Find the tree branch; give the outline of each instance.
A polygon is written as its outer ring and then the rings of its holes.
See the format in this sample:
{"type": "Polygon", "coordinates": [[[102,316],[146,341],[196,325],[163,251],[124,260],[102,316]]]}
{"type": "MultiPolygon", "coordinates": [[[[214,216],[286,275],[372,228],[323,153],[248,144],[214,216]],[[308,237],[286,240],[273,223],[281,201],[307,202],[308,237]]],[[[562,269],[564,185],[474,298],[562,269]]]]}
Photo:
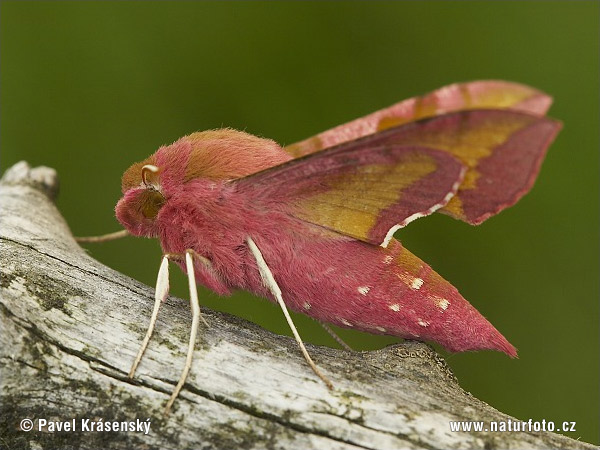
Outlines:
{"type": "Polygon", "coordinates": [[[310,354],[336,386],[332,392],[306,366],[293,339],[275,335],[241,319],[202,309],[210,328],[203,327],[189,378],[169,417],[161,413],[183,366],[191,314],[184,301],[171,297],[165,304],[153,338],[133,381],[126,376],[141,342],[152,307],[154,290],[114,271],[89,257],[73,240],[69,228],[52,202],[57,190],[56,172],[48,168],[31,169],[24,161],[8,170],[0,182],[1,322],[0,347],[1,447],[14,448],[191,448],[303,448],[308,449],[467,448],[551,448],[586,449],[594,446],[551,433],[450,432],[449,421],[505,421],[512,419],[463,391],[444,361],[426,344],[409,341],[374,352],[351,352],[309,345],[310,354]],[[87,432],[81,419],[99,422],[150,420],[149,434],[139,431],[87,432]],[[65,421],[76,418],[75,432],[37,431],[41,420],[65,421]],[[24,418],[35,420],[33,431],[21,431],[19,423],[24,418]]]}

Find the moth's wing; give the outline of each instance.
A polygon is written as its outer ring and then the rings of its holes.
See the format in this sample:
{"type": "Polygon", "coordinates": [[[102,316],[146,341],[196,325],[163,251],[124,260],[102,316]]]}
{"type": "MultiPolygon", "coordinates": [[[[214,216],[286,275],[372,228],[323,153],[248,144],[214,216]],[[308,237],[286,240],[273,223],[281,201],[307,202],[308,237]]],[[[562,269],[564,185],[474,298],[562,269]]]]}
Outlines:
{"type": "Polygon", "coordinates": [[[559,121],[536,115],[509,110],[471,110],[447,114],[407,124],[381,133],[388,136],[381,139],[397,144],[423,146],[439,149],[455,156],[466,165],[468,169],[457,193],[441,211],[446,214],[471,224],[479,224],[506,208],[514,204],[531,189],[536,179],[547,149],[556,136],[562,126],[559,121]]]}
{"type": "Polygon", "coordinates": [[[259,189],[261,194],[293,206],[293,214],[307,221],[373,244],[388,242],[395,230],[414,219],[428,214],[440,208],[447,214],[472,224],[477,224],[517,202],[533,185],[547,148],[561,127],[561,123],[548,118],[510,110],[472,110],[452,113],[403,125],[300,158],[235,181],[240,189],[259,189]]]}
{"type": "Polygon", "coordinates": [[[267,197],[273,202],[284,204],[287,212],[303,220],[375,245],[387,245],[395,230],[415,219],[429,214],[447,204],[456,191],[464,176],[465,166],[454,156],[438,150],[417,146],[403,146],[381,140],[373,143],[374,136],[357,141],[353,141],[318,153],[294,160],[233,182],[238,190],[245,191],[254,196],[267,197]]]}
{"type": "Polygon", "coordinates": [[[283,147],[292,157],[298,157],[381,131],[393,127],[421,119],[456,111],[474,109],[510,109],[538,115],[545,115],[552,102],[552,98],[544,93],[525,85],[505,81],[493,80],[453,84],[439,89],[423,96],[412,98],[321,133],[305,140],[283,147]]]}

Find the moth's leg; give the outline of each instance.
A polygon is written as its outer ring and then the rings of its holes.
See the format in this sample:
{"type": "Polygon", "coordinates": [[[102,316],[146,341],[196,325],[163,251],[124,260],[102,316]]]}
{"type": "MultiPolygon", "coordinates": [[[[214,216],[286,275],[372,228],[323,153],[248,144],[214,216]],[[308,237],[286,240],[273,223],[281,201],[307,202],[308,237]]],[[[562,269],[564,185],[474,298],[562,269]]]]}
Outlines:
{"type": "Polygon", "coordinates": [[[323,322],[319,322],[321,325],[338,344],[346,350],[350,351],[354,351],[345,341],[326,324],[323,322]]]}
{"type": "Polygon", "coordinates": [[[128,231],[124,229],[119,231],[98,236],[76,237],[75,238],[76,241],[79,242],[96,243],[105,242],[118,239],[129,235],[128,231]]]}
{"type": "Polygon", "coordinates": [[[279,287],[271,271],[265,261],[259,249],[254,242],[251,237],[247,237],[247,242],[252,253],[256,260],[261,277],[265,285],[276,299],[281,308],[284,315],[301,350],[305,359],[316,375],[322,379],[329,389],[333,389],[333,385],[329,379],[318,369],[308,353],[290,316],[287,308],[282,297],[281,289],[279,287]]]}
{"type": "Polygon", "coordinates": [[[169,261],[169,255],[164,255],[162,260],[157,279],[155,294],[155,301],[149,326],[141,347],[128,374],[129,378],[133,378],[135,372],[147,347],[153,332],[161,304],[167,297],[169,290],[169,271],[168,267],[169,261]]]}
{"type": "Polygon", "coordinates": [[[169,414],[168,413],[184,384],[190,370],[193,356],[195,342],[197,337],[199,322],[202,317],[201,315],[196,286],[194,265],[192,260],[193,250],[186,250],[185,257],[190,295],[190,304],[192,312],[192,323],[189,342],[187,355],[184,369],[176,386],[165,408],[164,414],[169,414]]]}

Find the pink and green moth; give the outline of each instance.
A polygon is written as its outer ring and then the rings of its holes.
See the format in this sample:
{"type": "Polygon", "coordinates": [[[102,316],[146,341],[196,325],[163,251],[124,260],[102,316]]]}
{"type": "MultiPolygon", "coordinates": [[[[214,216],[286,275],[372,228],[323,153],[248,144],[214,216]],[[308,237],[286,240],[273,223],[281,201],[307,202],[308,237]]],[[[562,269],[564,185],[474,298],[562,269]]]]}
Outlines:
{"type": "Polygon", "coordinates": [[[438,211],[475,226],[515,203],[532,188],[546,151],[560,129],[560,123],[544,116],[552,101],[550,96],[527,86],[503,81],[477,81],[446,86],[427,95],[404,101],[284,148],[276,142],[229,128],[193,133],[157,150],[153,155],[129,168],[122,177],[122,198],[116,206],[116,217],[130,235],[159,238],[164,256],[157,282],[156,299],[151,325],[130,373],[132,377],[148,343],[161,302],[168,294],[168,259],[175,260],[188,275],[193,319],[188,356],[183,374],[166,408],[170,408],[189,372],[200,316],[195,281],[224,296],[240,288],[280,304],[307,361],[327,385],[332,384],[313,364],[289,316],[287,307],[322,322],[372,333],[436,342],[452,352],[487,349],[497,350],[515,358],[517,350],[447,281],[393,238],[394,232],[416,219],[438,211]]]}

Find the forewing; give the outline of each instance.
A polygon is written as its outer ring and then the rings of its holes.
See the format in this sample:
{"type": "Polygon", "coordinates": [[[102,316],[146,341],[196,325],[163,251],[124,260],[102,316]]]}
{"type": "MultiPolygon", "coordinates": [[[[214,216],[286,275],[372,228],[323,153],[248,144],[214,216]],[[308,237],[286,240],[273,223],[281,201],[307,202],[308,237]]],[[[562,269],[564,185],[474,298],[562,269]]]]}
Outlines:
{"type": "Polygon", "coordinates": [[[536,178],[548,147],[554,139],[561,127],[560,122],[545,117],[508,110],[473,110],[448,114],[412,123],[384,132],[392,135],[388,140],[397,144],[425,146],[442,150],[459,158],[468,168],[467,172],[458,192],[441,211],[470,224],[478,224],[517,202],[522,196],[530,190],[536,178]]]}
{"type": "Polygon", "coordinates": [[[465,83],[457,83],[439,89],[423,96],[412,98],[321,133],[315,136],[288,146],[284,148],[292,157],[299,157],[305,155],[390,128],[428,117],[432,117],[451,112],[473,109],[503,109],[507,108],[537,115],[544,115],[552,103],[552,98],[544,93],[525,85],[503,81],[477,81],[465,83]]]}
{"type": "Polygon", "coordinates": [[[407,224],[412,220],[431,213],[446,204],[455,193],[464,175],[465,165],[448,153],[425,147],[395,145],[379,138],[377,142],[371,142],[373,138],[369,137],[298,159],[236,181],[238,190],[254,190],[254,195],[267,197],[273,202],[284,204],[288,212],[301,219],[357,239],[377,245],[387,245],[395,229],[407,224]]]}

